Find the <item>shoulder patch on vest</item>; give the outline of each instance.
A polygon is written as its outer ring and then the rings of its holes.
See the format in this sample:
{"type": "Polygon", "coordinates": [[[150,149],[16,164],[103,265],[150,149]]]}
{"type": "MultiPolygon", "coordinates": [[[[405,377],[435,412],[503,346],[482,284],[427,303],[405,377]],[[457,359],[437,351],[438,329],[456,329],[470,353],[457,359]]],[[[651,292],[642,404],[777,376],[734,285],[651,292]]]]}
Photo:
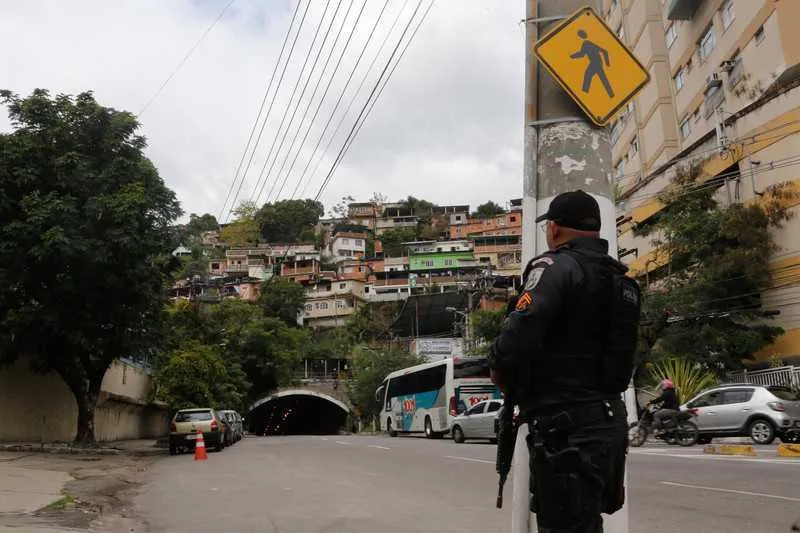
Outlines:
{"type": "Polygon", "coordinates": [[[525,292],[518,300],[515,308],[517,312],[521,312],[525,310],[533,303],[533,299],[529,292],[525,292]]]}
{"type": "Polygon", "coordinates": [[[524,289],[526,291],[531,291],[536,287],[540,280],[545,269],[544,267],[536,267],[531,270],[528,276],[524,289]]]}

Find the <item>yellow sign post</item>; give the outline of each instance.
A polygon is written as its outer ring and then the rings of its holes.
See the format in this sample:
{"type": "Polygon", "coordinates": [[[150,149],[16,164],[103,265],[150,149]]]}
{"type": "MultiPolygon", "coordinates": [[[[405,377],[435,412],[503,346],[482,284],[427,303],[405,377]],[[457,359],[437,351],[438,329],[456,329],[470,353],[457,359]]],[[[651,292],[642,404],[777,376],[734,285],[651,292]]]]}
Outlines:
{"type": "Polygon", "coordinates": [[[534,51],[539,60],[596,125],[604,126],[650,79],[649,73],[613,32],[591,8],[587,7],[579,10],[565,20],[539,40],[534,47],[534,51]]]}

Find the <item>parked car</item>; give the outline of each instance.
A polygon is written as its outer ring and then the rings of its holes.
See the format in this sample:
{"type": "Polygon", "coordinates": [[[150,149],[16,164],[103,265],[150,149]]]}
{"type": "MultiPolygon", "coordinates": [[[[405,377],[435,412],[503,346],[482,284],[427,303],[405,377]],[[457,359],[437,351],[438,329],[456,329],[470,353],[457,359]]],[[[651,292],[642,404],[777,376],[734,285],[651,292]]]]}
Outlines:
{"type": "Polygon", "coordinates": [[[217,411],[216,413],[219,421],[221,425],[221,430],[223,434],[224,447],[232,446],[236,441],[236,436],[235,429],[233,424],[228,418],[224,411],[217,411]]]}
{"type": "Polygon", "coordinates": [[[748,384],[729,384],[715,387],[702,392],[680,407],[683,409],[696,409],[695,421],[699,430],[699,442],[705,444],[715,437],[725,437],[748,436],[757,444],[770,444],[777,437],[787,441],[792,441],[800,435],[800,396],[789,388],[781,386],[764,386],[748,384]]]}
{"type": "Polygon", "coordinates": [[[241,417],[238,412],[231,410],[226,410],[221,412],[225,417],[227,421],[231,424],[233,433],[233,442],[237,442],[242,439],[244,435],[243,422],[241,417]]]}
{"type": "Polygon", "coordinates": [[[503,404],[503,400],[486,400],[476,404],[454,419],[451,431],[454,442],[461,443],[468,439],[487,439],[494,443],[496,440],[496,426],[495,421],[503,404]]]}
{"type": "Polygon", "coordinates": [[[202,432],[205,446],[219,452],[225,447],[225,430],[226,426],[219,413],[209,408],[197,408],[195,409],[182,409],[175,413],[170,425],[169,448],[170,455],[174,455],[183,450],[194,449],[198,431],[202,432]]]}

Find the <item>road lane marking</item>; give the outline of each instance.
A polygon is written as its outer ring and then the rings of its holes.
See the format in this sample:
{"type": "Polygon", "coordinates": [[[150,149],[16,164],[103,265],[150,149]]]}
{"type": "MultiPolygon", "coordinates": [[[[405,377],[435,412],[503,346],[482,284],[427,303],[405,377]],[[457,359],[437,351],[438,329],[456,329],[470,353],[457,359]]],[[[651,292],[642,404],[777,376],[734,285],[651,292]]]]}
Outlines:
{"type": "Polygon", "coordinates": [[[329,441],[329,439],[325,437],[321,437],[321,440],[325,441],[329,441]]]}
{"type": "Polygon", "coordinates": [[[494,461],[479,459],[465,457],[455,456],[446,456],[446,458],[450,459],[482,463],[491,464],[495,464],[495,461],[494,461]]]}
{"type": "Polygon", "coordinates": [[[800,502],[800,498],[784,496],[762,493],[721,488],[701,486],[686,484],[664,481],[660,482],[665,485],[686,488],[719,492],[743,495],[782,500],[796,502],[800,502]]]}
{"type": "Polygon", "coordinates": [[[391,450],[391,448],[383,446],[377,445],[369,445],[370,448],[372,448],[386,450],[391,450]]]}
{"type": "Polygon", "coordinates": [[[337,444],[346,445],[350,445],[351,443],[343,441],[336,441],[337,444]]]}
{"type": "Polygon", "coordinates": [[[695,455],[668,453],[656,453],[648,451],[630,451],[630,455],[633,455],[670,458],[689,459],[715,461],[744,462],[783,465],[787,465],[800,466],[800,462],[795,460],[787,459],[751,458],[736,456],[695,455]]]}

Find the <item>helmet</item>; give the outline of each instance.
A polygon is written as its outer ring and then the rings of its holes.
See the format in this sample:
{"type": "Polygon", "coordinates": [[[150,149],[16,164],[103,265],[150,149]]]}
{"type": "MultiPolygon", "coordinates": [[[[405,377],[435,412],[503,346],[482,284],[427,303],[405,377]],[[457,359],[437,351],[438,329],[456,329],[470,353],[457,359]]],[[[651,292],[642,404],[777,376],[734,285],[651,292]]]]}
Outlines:
{"type": "Polygon", "coordinates": [[[667,378],[663,380],[662,379],[661,385],[662,389],[674,389],[674,385],[671,379],[667,378]]]}

